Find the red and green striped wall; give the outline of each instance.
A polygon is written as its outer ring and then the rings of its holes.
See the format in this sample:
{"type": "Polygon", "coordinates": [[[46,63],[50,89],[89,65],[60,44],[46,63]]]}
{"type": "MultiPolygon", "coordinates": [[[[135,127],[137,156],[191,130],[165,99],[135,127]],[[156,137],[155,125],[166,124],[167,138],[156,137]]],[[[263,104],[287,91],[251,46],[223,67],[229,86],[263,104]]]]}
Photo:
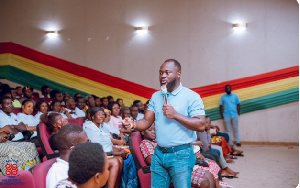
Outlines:
{"type": "MultiPolygon", "coordinates": [[[[111,95],[115,98],[122,98],[125,104],[130,106],[134,100],[138,99],[144,102],[149,99],[156,90],[123,79],[118,77],[111,76],[101,72],[60,59],[34,50],[14,43],[0,43],[0,79],[6,79],[22,85],[29,85],[38,90],[44,85],[48,85],[53,89],[57,89],[61,91],[66,91],[73,95],[76,93],[80,93],[84,96],[91,94],[101,97],[111,95]]],[[[231,85],[234,93],[238,95],[241,101],[241,113],[245,113],[281,105],[299,100],[299,67],[295,66],[255,76],[242,78],[221,83],[191,89],[200,94],[205,106],[206,112],[213,120],[220,119],[219,108],[219,100],[224,91],[224,87],[227,83],[231,85]]]]}

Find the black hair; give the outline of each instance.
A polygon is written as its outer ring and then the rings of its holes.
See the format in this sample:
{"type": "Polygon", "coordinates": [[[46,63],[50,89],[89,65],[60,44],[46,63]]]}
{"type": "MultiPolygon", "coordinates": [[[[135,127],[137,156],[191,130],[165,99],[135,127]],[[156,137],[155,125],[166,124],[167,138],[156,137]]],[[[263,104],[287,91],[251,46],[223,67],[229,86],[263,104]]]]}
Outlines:
{"type": "Polygon", "coordinates": [[[23,110],[23,106],[28,102],[32,102],[34,105],[34,102],[30,99],[25,99],[22,103],[21,110],[23,110]]]}
{"type": "Polygon", "coordinates": [[[55,125],[56,119],[57,117],[61,115],[58,113],[53,113],[55,112],[49,114],[49,115],[46,113],[42,114],[40,118],[40,119],[46,126],[48,130],[48,131],[52,133],[54,128],[54,123],[55,125]]]}
{"type": "Polygon", "coordinates": [[[227,86],[231,86],[230,87],[232,86],[228,84],[225,86],[225,90],[227,86]]]}
{"type": "Polygon", "coordinates": [[[79,184],[83,184],[87,182],[93,176],[98,173],[103,173],[105,169],[105,165],[106,161],[107,160],[102,147],[99,143],[81,143],[76,146],[71,153],[69,159],[69,168],[68,175],[70,179],[79,184]]]}
{"type": "Polygon", "coordinates": [[[101,107],[94,107],[92,108],[91,109],[90,114],[90,118],[92,118],[96,113],[100,111],[104,112],[106,118],[106,113],[105,113],[103,108],[101,107]]]}
{"type": "Polygon", "coordinates": [[[61,102],[55,99],[55,101],[54,99],[51,103],[51,107],[53,107],[56,102],[60,103],[61,105],[61,102]]]}
{"type": "MultiPolygon", "coordinates": [[[[49,87],[50,86],[44,85],[41,87],[41,91],[44,95],[44,91],[48,88],[51,88],[49,87]]],[[[46,96],[45,95],[45,97],[46,97],[46,96]]]]}
{"type": "Polygon", "coordinates": [[[61,154],[64,154],[66,150],[68,150],[71,146],[75,146],[77,145],[80,138],[79,134],[82,132],[83,132],[83,128],[81,126],[74,124],[67,124],[60,129],[55,140],[56,143],[55,144],[61,154]]]}
{"type": "Polygon", "coordinates": [[[76,104],[77,103],[79,99],[84,99],[84,103],[85,101],[86,100],[82,97],[76,97],[75,100],[76,104]]]}
{"type": "Polygon", "coordinates": [[[110,102],[107,107],[108,109],[108,110],[112,111],[112,108],[116,103],[120,108],[120,104],[114,101],[112,102],[110,102]]]}
{"type": "Polygon", "coordinates": [[[133,102],[133,106],[137,106],[138,103],[142,101],[140,100],[136,100],[133,102]]]}
{"type": "Polygon", "coordinates": [[[23,93],[25,93],[25,90],[30,89],[33,93],[33,88],[30,86],[24,86],[22,90],[23,93]]]}
{"type": "Polygon", "coordinates": [[[55,89],[56,90],[52,90],[50,93],[50,97],[53,99],[54,99],[57,93],[63,93],[59,91],[55,89]]]}
{"type": "Polygon", "coordinates": [[[6,99],[11,99],[12,100],[10,97],[6,96],[2,97],[0,100],[0,104],[3,104],[3,101],[6,99]]]}
{"type": "Polygon", "coordinates": [[[167,62],[174,62],[174,64],[178,69],[178,71],[181,71],[181,65],[177,60],[173,59],[168,59],[164,62],[166,63],[167,62]]]}
{"type": "Polygon", "coordinates": [[[111,96],[107,96],[108,101],[109,100],[113,99],[113,97],[111,96]]]}
{"type": "Polygon", "coordinates": [[[106,97],[104,97],[100,99],[101,101],[102,103],[104,99],[109,99],[106,97]]]}
{"type": "Polygon", "coordinates": [[[40,106],[44,103],[46,103],[48,108],[48,112],[50,109],[49,104],[45,101],[41,99],[41,100],[38,101],[35,105],[34,109],[34,113],[38,113],[39,109],[40,111],[40,106]]]}

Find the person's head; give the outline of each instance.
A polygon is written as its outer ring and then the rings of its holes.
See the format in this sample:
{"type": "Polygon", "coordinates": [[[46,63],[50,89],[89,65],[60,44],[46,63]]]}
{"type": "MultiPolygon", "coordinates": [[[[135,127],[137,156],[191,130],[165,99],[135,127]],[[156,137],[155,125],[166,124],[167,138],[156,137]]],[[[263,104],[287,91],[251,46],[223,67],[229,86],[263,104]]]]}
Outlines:
{"type": "Polygon", "coordinates": [[[89,142],[89,141],[88,137],[85,131],[83,131],[83,128],[78,125],[72,124],[68,124],[64,126],[58,131],[57,136],[55,139],[55,144],[59,151],[61,157],[61,155],[69,154],[78,144],[83,143],[89,142]]]}
{"type": "Polygon", "coordinates": [[[101,98],[102,107],[107,108],[108,104],[109,104],[109,100],[105,97],[101,98]]]}
{"type": "Polygon", "coordinates": [[[16,91],[16,95],[21,97],[23,94],[22,87],[21,86],[17,86],[15,89],[16,91]]]}
{"type": "Polygon", "coordinates": [[[139,111],[137,106],[132,106],[130,109],[132,118],[135,119],[136,119],[137,115],[138,115],[139,111]]]}
{"type": "Polygon", "coordinates": [[[231,93],[231,85],[226,85],[225,87],[225,91],[229,96],[231,93]]]}
{"type": "Polygon", "coordinates": [[[50,94],[51,90],[49,86],[45,85],[44,84],[41,88],[41,91],[44,96],[45,97],[49,96],[47,95],[50,94]]]}
{"type": "Polygon", "coordinates": [[[14,98],[11,92],[7,91],[8,92],[2,92],[4,93],[3,96],[6,96],[11,98],[13,102],[14,98]]]}
{"type": "Polygon", "coordinates": [[[152,141],[156,139],[155,124],[153,123],[148,129],[141,132],[142,136],[143,134],[143,139],[152,141]]]}
{"type": "Polygon", "coordinates": [[[86,98],[86,102],[89,107],[95,107],[95,101],[93,96],[87,96],[86,98]]]}
{"type": "Polygon", "coordinates": [[[74,100],[75,99],[79,97],[82,97],[80,93],[76,93],[74,96],[74,100]]]}
{"type": "Polygon", "coordinates": [[[107,110],[110,110],[112,115],[115,117],[119,116],[120,112],[120,105],[116,102],[111,102],[109,103],[107,108],[109,109],[107,110]]]}
{"type": "Polygon", "coordinates": [[[79,97],[75,98],[75,99],[77,107],[81,110],[83,110],[85,106],[85,101],[83,97],[79,97]]]}
{"type": "Polygon", "coordinates": [[[51,104],[51,107],[52,111],[56,112],[60,112],[61,108],[61,102],[57,100],[53,100],[51,104]]]}
{"type": "Polygon", "coordinates": [[[75,110],[76,106],[75,100],[74,99],[70,97],[71,98],[66,98],[65,100],[66,108],[70,109],[71,110],[75,110]]]}
{"type": "Polygon", "coordinates": [[[161,85],[166,85],[168,91],[171,92],[173,91],[179,86],[180,82],[181,70],[181,66],[179,62],[177,60],[173,59],[167,59],[161,66],[159,72],[159,80],[161,85]]]}
{"type": "Polygon", "coordinates": [[[41,100],[39,101],[35,104],[34,112],[37,113],[39,112],[46,113],[49,111],[49,106],[45,101],[41,100]]]}
{"type": "Polygon", "coordinates": [[[52,133],[52,132],[57,133],[61,128],[67,124],[68,124],[68,120],[64,118],[58,113],[50,113],[49,115],[46,113],[44,113],[40,118],[42,122],[46,125],[48,130],[52,133]]]}
{"type": "Polygon", "coordinates": [[[124,106],[123,99],[121,98],[119,98],[115,101],[122,107],[124,106]]]}
{"type": "Polygon", "coordinates": [[[62,102],[64,98],[63,93],[61,92],[57,92],[55,95],[54,100],[58,100],[56,101],[62,102]]]}
{"type": "Polygon", "coordinates": [[[111,96],[107,96],[108,101],[109,103],[114,101],[114,98],[111,96]]]}
{"type": "Polygon", "coordinates": [[[101,101],[99,97],[95,97],[95,106],[97,107],[101,107],[101,101]]]}
{"type": "Polygon", "coordinates": [[[205,130],[210,130],[211,126],[211,120],[209,116],[205,116],[206,122],[205,126],[205,130]]]}
{"type": "Polygon", "coordinates": [[[122,119],[125,119],[126,117],[130,118],[131,114],[130,113],[130,109],[126,107],[127,108],[125,108],[121,110],[122,119]]]}
{"type": "Polygon", "coordinates": [[[22,108],[21,106],[22,113],[28,115],[32,114],[34,105],[32,100],[28,99],[25,99],[22,103],[22,108]]]}
{"type": "Polygon", "coordinates": [[[106,116],[106,115],[103,108],[99,107],[94,107],[91,109],[90,116],[92,121],[97,125],[99,125],[103,123],[106,116]]]}
{"type": "Polygon", "coordinates": [[[133,103],[133,105],[138,107],[139,112],[142,113],[144,112],[144,107],[143,103],[139,100],[135,100],[133,103]]]}
{"type": "Polygon", "coordinates": [[[25,86],[24,88],[23,86],[22,92],[24,93],[24,97],[27,98],[31,98],[33,94],[33,88],[30,86],[25,86]]]}
{"type": "Polygon", "coordinates": [[[69,178],[77,184],[80,185],[84,184],[88,187],[93,188],[99,188],[103,187],[106,183],[108,179],[109,175],[108,164],[108,160],[106,155],[101,145],[97,143],[81,143],[76,146],[71,153],[69,159],[69,169],[68,174],[69,178]]]}
{"type": "Polygon", "coordinates": [[[104,109],[104,111],[106,115],[106,118],[105,116],[104,122],[108,123],[110,121],[111,117],[111,111],[107,109],[104,109]]]}
{"type": "Polygon", "coordinates": [[[10,114],[12,111],[13,106],[12,103],[12,99],[10,97],[4,96],[3,98],[2,96],[0,103],[1,101],[0,106],[1,110],[8,115],[10,115],[10,114]]]}

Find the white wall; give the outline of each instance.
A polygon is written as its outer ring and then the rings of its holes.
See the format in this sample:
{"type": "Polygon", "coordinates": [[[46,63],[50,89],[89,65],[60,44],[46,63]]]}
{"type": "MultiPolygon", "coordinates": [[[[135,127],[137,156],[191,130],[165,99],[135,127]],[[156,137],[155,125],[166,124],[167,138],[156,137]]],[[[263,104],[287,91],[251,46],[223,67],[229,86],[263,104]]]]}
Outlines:
{"type": "MultiPolygon", "coordinates": [[[[158,89],[158,68],[166,58],[177,58],[182,65],[182,83],[188,87],[198,87],[243,77],[250,76],[298,65],[299,61],[299,12],[298,3],[294,0],[191,0],[187,1],[179,0],[126,0],[120,1],[98,0],[13,0],[0,0],[0,42],[14,42],[57,57],[82,65],[150,87],[158,89]],[[248,22],[248,29],[243,33],[233,33],[232,24],[238,21],[248,22]],[[58,27],[60,36],[54,40],[45,37],[45,30],[51,26],[58,27]],[[147,35],[141,36],[136,34],[133,27],[141,23],[150,27],[150,31],[147,35]]],[[[249,113],[240,119],[244,122],[254,122],[253,118],[264,120],[252,124],[244,131],[258,130],[263,126],[267,128],[275,127],[274,134],[282,126],[281,121],[298,128],[298,122],[291,120],[285,107],[276,107],[276,112],[269,108],[264,115],[259,112],[249,113]]],[[[276,137],[265,138],[246,134],[242,136],[246,140],[277,141],[276,137]]],[[[297,135],[288,140],[283,136],[282,141],[298,141],[298,131],[297,135]]],[[[298,112],[298,103],[286,108],[298,112]]],[[[295,135],[292,130],[288,135],[295,135]]]]}

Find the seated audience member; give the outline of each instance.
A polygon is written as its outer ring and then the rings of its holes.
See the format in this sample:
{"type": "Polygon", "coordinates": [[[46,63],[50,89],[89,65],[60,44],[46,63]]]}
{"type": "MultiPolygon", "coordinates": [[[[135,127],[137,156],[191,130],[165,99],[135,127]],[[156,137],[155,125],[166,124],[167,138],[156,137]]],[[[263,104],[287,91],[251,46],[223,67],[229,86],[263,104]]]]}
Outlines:
{"type": "Polygon", "coordinates": [[[76,104],[74,99],[70,97],[71,98],[66,98],[65,101],[66,107],[66,111],[68,111],[72,118],[76,118],[79,117],[76,113],[76,104]]]}
{"type": "Polygon", "coordinates": [[[137,121],[144,118],[144,105],[140,100],[136,100],[133,102],[133,106],[137,106],[138,107],[138,111],[139,111],[136,120],[137,118],[137,121]]]}
{"type": "Polygon", "coordinates": [[[95,98],[95,107],[101,107],[101,101],[99,97],[95,96],[94,100],[95,98]]]}
{"type": "MultiPolygon", "coordinates": [[[[208,162],[208,167],[199,166],[195,166],[193,171],[192,174],[192,186],[195,187],[219,187],[218,173],[220,170],[219,166],[214,162],[210,160],[208,162]]],[[[141,143],[140,144],[141,151],[145,160],[148,165],[151,165],[152,157],[154,153],[155,149],[157,145],[156,140],[155,125],[153,124],[150,128],[146,130],[141,132],[143,139],[141,143]]],[[[201,155],[199,151],[196,156],[198,160],[199,159],[206,159],[201,155]]]]}
{"type": "Polygon", "coordinates": [[[24,138],[22,132],[27,131],[27,128],[25,124],[19,120],[19,119],[16,115],[12,113],[12,101],[10,97],[2,97],[0,101],[0,109],[1,107],[0,114],[0,128],[2,128],[6,127],[12,135],[13,133],[14,135],[14,139],[13,137],[12,141],[20,141],[24,140],[24,138]]]}
{"type": "Polygon", "coordinates": [[[126,108],[126,107],[123,102],[123,99],[121,98],[119,98],[115,101],[120,105],[121,109],[121,110],[125,108],[126,108]]]}
{"type": "Polygon", "coordinates": [[[113,102],[114,102],[114,98],[111,96],[107,96],[108,102],[108,103],[113,102]]]}
{"type": "MultiPolygon", "coordinates": [[[[210,158],[210,155],[213,155],[214,157],[213,161],[214,159],[217,163],[217,159],[220,165],[223,170],[222,172],[222,176],[233,177],[235,177],[240,172],[236,172],[230,169],[223,155],[222,149],[219,145],[218,147],[219,147],[218,149],[214,148],[211,147],[211,138],[210,133],[207,127],[208,127],[208,121],[206,117],[206,130],[203,132],[197,132],[197,140],[201,141],[202,142],[201,153],[204,157],[210,158]]],[[[215,147],[214,145],[213,147],[215,147]]]]}
{"type": "Polygon", "coordinates": [[[145,104],[144,105],[144,112],[146,112],[147,111],[150,100],[147,100],[145,104]]]}
{"type": "Polygon", "coordinates": [[[122,117],[118,114],[120,114],[120,105],[116,102],[110,102],[108,106],[108,110],[112,111],[111,112],[111,116],[112,115],[110,119],[109,124],[113,126],[118,129],[122,128],[122,117]]]}
{"type": "Polygon", "coordinates": [[[17,86],[15,89],[15,98],[18,100],[22,98],[23,96],[22,87],[21,86],[17,86]]]}
{"type": "Polygon", "coordinates": [[[107,97],[103,97],[102,99],[101,97],[101,102],[102,106],[101,107],[105,109],[107,109],[108,103],[109,105],[109,99],[108,101],[107,97]]]}
{"type": "Polygon", "coordinates": [[[76,93],[74,96],[75,102],[77,98],[82,97],[80,93],[76,93]]]}
{"type": "Polygon", "coordinates": [[[69,164],[68,179],[60,181],[56,187],[57,188],[99,188],[103,187],[106,183],[108,179],[109,175],[108,164],[108,160],[106,154],[105,154],[101,145],[96,143],[81,143],[76,146],[71,153],[69,159],[69,164]]]}
{"type": "Polygon", "coordinates": [[[49,106],[45,101],[41,100],[37,102],[34,109],[35,116],[34,116],[37,121],[38,119],[38,122],[40,122],[40,118],[42,114],[47,113],[48,113],[50,108],[49,107],[49,106]]]}
{"type": "Polygon", "coordinates": [[[75,111],[78,117],[86,117],[86,111],[88,107],[85,105],[85,100],[81,97],[77,97],[75,98],[76,106],[75,111]]]}
{"type": "Polygon", "coordinates": [[[11,98],[12,99],[12,103],[14,108],[21,108],[22,105],[21,104],[17,99],[15,99],[10,91],[4,91],[4,90],[0,93],[2,93],[0,96],[2,97],[7,96],[11,98]]]}
{"type": "Polygon", "coordinates": [[[105,115],[104,123],[105,121],[105,123],[109,123],[109,122],[111,119],[111,111],[107,109],[104,109],[105,115]]]}
{"type": "Polygon", "coordinates": [[[24,87],[23,87],[22,91],[24,94],[23,98],[22,98],[19,100],[21,104],[25,99],[29,99],[33,100],[35,106],[35,103],[39,101],[39,98],[36,98],[33,94],[33,88],[30,86],[26,86],[24,87]]]}
{"type": "Polygon", "coordinates": [[[60,102],[62,106],[65,106],[65,104],[63,100],[64,100],[64,98],[63,93],[57,90],[52,90],[50,93],[50,95],[52,99],[60,102]]]}
{"type": "Polygon", "coordinates": [[[95,102],[94,97],[90,95],[91,96],[87,96],[86,99],[87,110],[86,111],[86,119],[90,119],[90,116],[91,108],[95,107],[95,102]]]}
{"type": "MultiPolygon", "coordinates": [[[[78,144],[82,143],[89,142],[88,136],[84,130],[79,125],[69,124],[62,127],[57,134],[56,141],[56,145],[59,151],[59,157],[49,170],[46,179],[46,187],[49,188],[56,187],[59,181],[63,180],[68,178],[69,162],[68,164],[70,153],[78,144]]],[[[110,188],[114,187],[118,187],[119,179],[117,179],[121,176],[123,163],[120,163],[118,159],[109,159],[108,162],[109,176],[108,187],[110,188]]],[[[87,152],[90,153],[91,151],[87,152]]]]}
{"type": "Polygon", "coordinates": [[[70,94],[67,92],[65,92],[64,96],[64,100],[68,98],[72,98],[70,94]]]}
{"type": "Polygon", "coordinates": [[[55,112],[60,114],[65,118],[72,118],[72,117],[68,111],[63,107],[61,107],[61,102],[56,100],[53,100],[51,104],[51,112],[50,110],[49,114],[55,112]]]}
{"type": "Polygon", "coordinates": [[[33,142],[37,145],[35,146],[39,146],[39,144],[37,138],[37,134],[36,127],[39,123],[39,119],[37,119],[32,115],[31,115],[33,111],[33,101],[28,99],[27,99],[22,102],[22,112],[17,114],[18,119],[22,122],[28,126],[28,130],[30,130],[30,133],[29,131],[24,133],[23,131],[23,135],[26,140],[33,139],[35,139],[31,141],[33,142]]]}
{"type": "Polygon", "coordinates": [[[44,84],[41,88],[41,90],[42,96],[39,98],[49,98],[50,100],[51,96],[50,97],[51,88],[49,86],[45,85],[44,84]]]}
{"type": "Polygon", "coordinates": [[[138,108],[137,106],[131,106],[130,111],[131,115],[131,119],[135,121],[138,121],[137,116],[138,118],[138,111],[139,113],[138,108]]]}
{"type": "Polygon", "coordinates": [[[125,119],[127,116],[127,118],[131,118],[130,109],[126,107],[127,108],[122,109],[121,111],[122,119],[125,119]]]}
{"type": "MultiPolygon", "coordinates": [[[[113,143],[115,139],[112,139],[111,133],[119,134],[119,130],[108,124],[104,122],[105,117],[105,113],[103,108],[99,107],[94,107],[91,111],[91,121],[87,121],[83,124],[83,128],[86,132],[91,142],[96,143],[100,143],[103,147],[104,151],[107,153],[111,153],[115,156],[121,156],[122,158],[117,158],[120,160],[123,158],[124,163],[123,173],[122,178],[122,187],[137,187],[137,180],[136,171],[133,159],[131,155],[126,152],[122,149],[121,148],[113,147],[113,143]]],[[[122,139],[123,140],[116,140],[120,142],[119,145],[122,145],[126,142],[122,139]]]]}

